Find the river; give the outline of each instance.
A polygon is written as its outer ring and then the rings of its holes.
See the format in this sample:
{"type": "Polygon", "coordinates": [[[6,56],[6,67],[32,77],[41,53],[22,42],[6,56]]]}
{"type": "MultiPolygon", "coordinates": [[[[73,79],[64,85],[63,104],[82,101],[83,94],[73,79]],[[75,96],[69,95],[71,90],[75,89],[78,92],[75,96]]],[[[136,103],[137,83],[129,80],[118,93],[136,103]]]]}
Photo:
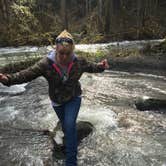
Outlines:
{"type": "MultiPolygon", "coordinates": [[[[166,114],[150,110],[146,111],[139,111],[135,104],[139,99],[144,100],[149,98],[156,99],[166,100],[166,77],[158,75],[139,73],[132,74],[128,72],[106,70],[105,72],[96,74],[84,73],[80,80],[82,84],[83,94],[83,98],[81,107],[77,121],[88,121],[94,126],[94,130],[88,137],[84,138],[78,148],[78,165],[81,166],[166,166],[166,114]]],[[[42,76],[28,83],[6,87],[0,84],[0,159],[0,165],[5,166],[44,166],[48,165],[61,166],[63,163],[63,159],[58,159],[54,158],[52,153],[53,145],[48,135],[42,132],[45,130],[53,131],[58,121],[55,113],[51,107],[48,95],[48,87],[46,81],[42,76]]],[[[0,54],[3,58],[5,54],[9,57],[13,55],[17,57],[20,55],[24,56],[25,51],[28,56],[36,49],[35,52],[42,49],[33,47],[24,47],[20,48],[4,48],[2,54],[2,48],[0,54]]]]}

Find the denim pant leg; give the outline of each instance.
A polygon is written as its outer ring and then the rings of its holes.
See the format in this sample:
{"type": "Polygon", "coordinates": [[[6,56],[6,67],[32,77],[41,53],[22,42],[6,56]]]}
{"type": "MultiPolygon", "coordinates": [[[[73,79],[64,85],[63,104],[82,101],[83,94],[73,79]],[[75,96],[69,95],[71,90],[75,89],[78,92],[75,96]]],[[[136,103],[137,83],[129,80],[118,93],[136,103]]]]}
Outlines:
{"type": "Polygon", "coordinates": [[[64,105],[60,105],[62,106],[53,106],[54,109],[61,123],[62,129],[64,133],[64,113],[65,115],[64,109],[64,105]]]}
{"type": "Polygon", "coordinates": [[[65,140],[66,150],[65,148],[66,154],[66,162],[65,160],[66,166],[77,166],[77,137],[76,122],[77,116],[80,108],[81,102],[81,97],[76,97],[74,98],[65,104],[65,113],[64,122],[65,136],[65,140]]]}

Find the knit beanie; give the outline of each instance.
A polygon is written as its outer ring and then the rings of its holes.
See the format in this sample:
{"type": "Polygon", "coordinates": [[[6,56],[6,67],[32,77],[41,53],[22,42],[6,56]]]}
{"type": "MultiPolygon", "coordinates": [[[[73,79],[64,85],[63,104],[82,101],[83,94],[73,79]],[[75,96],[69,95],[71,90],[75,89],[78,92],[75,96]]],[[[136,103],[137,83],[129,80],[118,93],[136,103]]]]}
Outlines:
{"type": "Polygon", "coordinates": [[[56,41],[56,44],[60,43],[61,44],[64,46],[69,46],[67,45],[72,44],[73,48],[75,47],[73,36],[65,29],[65,30],[60,33],[57,37],[55,43],[56,41]]]}

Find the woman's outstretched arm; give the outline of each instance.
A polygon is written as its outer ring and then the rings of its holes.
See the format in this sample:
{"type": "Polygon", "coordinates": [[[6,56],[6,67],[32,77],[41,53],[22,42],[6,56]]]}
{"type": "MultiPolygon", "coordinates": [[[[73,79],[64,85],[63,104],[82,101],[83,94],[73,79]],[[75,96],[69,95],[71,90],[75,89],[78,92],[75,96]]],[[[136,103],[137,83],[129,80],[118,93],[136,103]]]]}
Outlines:
{"type": "Polygon", "coordinates": [[[45,57],[43,58],[37,62],[32,66],[28,67],[28,68],[12,74],[4,74],[0,73],[0,82],[5,85],[8,86],[14,85],[15,84],[19,84],[23,83],[28,82],[42,75],[45,70],[45,69],[47,62],[47,58],[45,57]]]}
{"type": "Polygon", "coordinates": [[[83,59],[83,66],[84,72],[95,73],[103,72],[105,69],[109,69],[109,65],[107,61],[107,59],[105,59],[98,63],[87,61],[84,57],[83,59]]]}
{"type": "Polygon", "coordinates": [[[41,59],[43,58],[41,57],[36,57],[38,58],[28,59],[23,61],[15,62],[7,64],[4,66],[0,67],[0,73],[10,74],[15,73],[28,68],[28,67],[33,65],[41,59]]]}

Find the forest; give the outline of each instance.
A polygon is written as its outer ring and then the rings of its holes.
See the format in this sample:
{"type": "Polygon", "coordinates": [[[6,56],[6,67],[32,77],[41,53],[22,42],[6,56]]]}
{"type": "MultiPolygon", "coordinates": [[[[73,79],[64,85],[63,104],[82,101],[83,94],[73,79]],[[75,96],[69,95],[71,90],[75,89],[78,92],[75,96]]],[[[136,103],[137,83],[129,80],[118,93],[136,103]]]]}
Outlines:
{"type": "Polygon", "coordinates": [[[78,166],[98,166],[166,166],[166,0],[0,0],[0,166],[78,166]]]}
{"type": "Polygon", "coordinates": [[[92,0],[46,0],[48,1],[40,0],[0,0],[0,46],[23,45],[48,45],[53,42],[55,37],[64,29],[69,30],[74,36],[78,43],[95,43],[113,41],[131,40],[164,38],[166,35],[166,28],[165,30],[166,22],[166,14],[165,10],[166,6],[166,0],[92,0]]]}

